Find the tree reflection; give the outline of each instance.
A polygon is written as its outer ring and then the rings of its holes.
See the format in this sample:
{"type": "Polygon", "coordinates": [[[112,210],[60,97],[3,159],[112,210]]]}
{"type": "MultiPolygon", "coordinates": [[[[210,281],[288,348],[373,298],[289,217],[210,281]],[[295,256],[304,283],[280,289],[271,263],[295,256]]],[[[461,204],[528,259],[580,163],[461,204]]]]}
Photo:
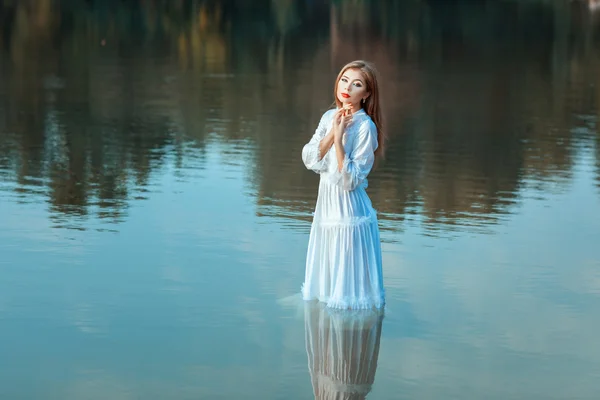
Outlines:
{"type": "Polygon", "coordinates": [[[596,157],[596,184],[599,191],[600,193],[600,127],[596,122],[596,133],[595,137],[596,137],[595,143],[596,157]]]}
{"type": "Polygon", "coordinates": [[[550,6],[535,2],[448,2],[428,1],[336,2],[200,0],[150,1],[124,6],[120,1],[42,1],[32,2],[0,2],[2,53],[0,90],[4,95],[0,105],[0,170],[12,173],[21,190],[44,184],[54,218],[84,217],[93,211],[98,217],[120,222],[132,200],[145,198],[154,173],[170,158],[178,169],[205,159],[207,138],[211,135],[251,157],[250,175],[260,214],[309,220],[316,191],[316,176],[304,170],[298,156],[331,98],[333,80],[338,69],[351,58],[373,59],[385,80],[383,95],[390,138],[388,156],[373,175],[370,193],[385,222],[402,219],[409,213],[420,213],[432,224],[476,224],[493,222],[518,200],[523,186],[532,183],[541,191],[569,181],[578,139],[571,134],[573,114],[598,114],[594,101],[599,96],[585,85],[597,82],[598,16],[576,4],[550,6]]]}
{"type": "MultiPolygon", "coordinates": [[[[570,132],[573,113],[588,113],[592,104],[579,82],[598,79],[589,66],[589,52],[577,53],[577,46],[584,41],[590,26],[576,20],[586,14],[585,10],[552,9],[542,5],[496,2],[481,6],[466,3],[418,6],[412,2],[394,6],[399,15],[412,16],[403,32],[389,32],[390,20],[396,16],[383,3],[359,2],[336,3],[331,10],[329,46],[320,46],[311,64],[327,64],[327,58],[322,53],[328,52],[331,76],[319,76],[319,84],[313,88],[313,97],[328,99],[334,72],[349,59],[365,57],[375,61],[386,81],[383,94],[391,139],[387,160],[373,175],[370,192],[376,206],[382,214],[385,227],[399,225],[385,223],[413,212],[422,214],[434,229],[441,224],[477,225],[495,222],[501,214],[510,212],[525,186],[533,183],[533,190],[554,190],[570,181],[576,144],[570,132]],[[518,21],[510,27],[502,22],[518,21]]],[[[308,221],[313,203],[312,197],[299,195],[299,189],[316,192],[316,177],[275,168],[258,171],[262,211],[286,216],[291,207],[308,221]]],[[[307,112],[313,125],[302,126],[304,141],[289,142],[283,154],[298,154],[319,119],[316,113],[307,112]]],[[[270,155],[256,164],[261,168],[268,168],[270,155]]]]}

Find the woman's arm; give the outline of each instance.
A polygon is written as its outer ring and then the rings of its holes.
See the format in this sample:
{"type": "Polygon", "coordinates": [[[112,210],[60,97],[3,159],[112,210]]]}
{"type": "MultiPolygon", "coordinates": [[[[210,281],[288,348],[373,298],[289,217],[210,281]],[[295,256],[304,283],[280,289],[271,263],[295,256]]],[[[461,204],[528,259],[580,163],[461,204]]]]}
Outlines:
{"type": "Polygon", "coordinates": [[[334,133],[332,129],[320,142],[319,145],[319,156],[321,160],[327,153],[330,149],[334,143],[334,133]]]}
{"type": "Polygon", "coordinates": [[[339,137],[334,140],[335,144],[336,153],[338,168],[338,172],[341,172],[343,167],[344,160],[346,155],[345,150],[343,146],[342,140],[342,136],[340,135],[339,137]]]}
{"type": "Polygon", "coordinates": [[[352,120],[352,114],[346,114],[344,109],[340,109],[334,116],[334,120],[332,132],[334,137],[333,141],[335,146],[338,168],[338,172],[341,172],[343,166],[343,162],[346,154],[343,145],[343,136],[347,126],[352,120]]]}
{"type": "Polygon", "coordinates": [[[326,133],[331,126],[331,115],[336,111],[330,110],[324,113],[310,141],[302,148],[302,159],[307,169],[313,170],[314,172],[319,173],[326,170],[327,166],[324,157],[330,149],[333,142],[332,133],[326,133]]]}
{"type": "Polygon", "coordinates": [[[336,148],[338,167],[336,173],[332,174],[331,179],[331,183],[341,186],[344,190],[351,191],[362,185],[374,165],[375,158],[374,153],[378,146],[377,139],[377,129],[374,123],[369,120],[362,123],[358,129],[352,150],[348,154],[344,151],[341,139],[336,138],[335,144],[336,148]]]}

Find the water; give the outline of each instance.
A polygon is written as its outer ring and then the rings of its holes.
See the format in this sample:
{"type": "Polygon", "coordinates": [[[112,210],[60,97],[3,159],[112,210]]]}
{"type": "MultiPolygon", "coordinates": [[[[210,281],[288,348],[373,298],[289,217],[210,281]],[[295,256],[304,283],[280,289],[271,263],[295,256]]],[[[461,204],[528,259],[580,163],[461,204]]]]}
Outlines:
{"type": "Polygon", "coordinates": [[[582,2],[439,1],[315,2],[156,1],[129,7],[111,2],[65,2],[1,2],[0,174],[0,396],[13,399],[190,398],[298,399],[338,397],[380,399],[447,398],[525,399],[593,399],[600,389],[600,322],[600,149],[599,116],[600,15],[582,2]],[[387,156],[370,178],[369,193],[379,211],[388,306],[384,316],[330,315],[318,308],[305,308],[297,301],[318,177],[303,167],[299,154],[331,100],[333,80],[341,64],[360,56],[375,61],[382,75],[389,141],[387,156]],[[344,365],[356,397],[343,397],[343,387],[334,383],[344,365]]]}

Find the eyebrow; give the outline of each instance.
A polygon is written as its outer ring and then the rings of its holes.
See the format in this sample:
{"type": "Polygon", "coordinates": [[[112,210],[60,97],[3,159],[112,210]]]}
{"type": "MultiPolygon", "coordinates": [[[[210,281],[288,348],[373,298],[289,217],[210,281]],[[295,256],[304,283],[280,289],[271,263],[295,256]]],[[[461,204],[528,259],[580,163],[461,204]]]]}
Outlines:
{"type": "MultiPolygon", "coordinates": [[[[365,83],[361,80],[363,79],[358,78],[354,80],[360,81],[359,82],[364,84],[365,83]]],[[[347,79],[349,80],[350,78],[348,76],[344,75],[342,77],[347,79]]]]}

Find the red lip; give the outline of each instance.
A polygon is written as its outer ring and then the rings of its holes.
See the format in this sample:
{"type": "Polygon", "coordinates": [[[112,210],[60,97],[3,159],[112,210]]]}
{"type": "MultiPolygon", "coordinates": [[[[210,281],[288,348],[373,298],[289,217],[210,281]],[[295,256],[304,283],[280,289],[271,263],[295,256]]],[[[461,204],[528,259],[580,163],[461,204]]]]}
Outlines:
{"type": "Polygon", "coordinates": [[[343,96],[341,97],[348,98],[351,96],[348,94],[344,93],[340,94],[343,96]]]}

